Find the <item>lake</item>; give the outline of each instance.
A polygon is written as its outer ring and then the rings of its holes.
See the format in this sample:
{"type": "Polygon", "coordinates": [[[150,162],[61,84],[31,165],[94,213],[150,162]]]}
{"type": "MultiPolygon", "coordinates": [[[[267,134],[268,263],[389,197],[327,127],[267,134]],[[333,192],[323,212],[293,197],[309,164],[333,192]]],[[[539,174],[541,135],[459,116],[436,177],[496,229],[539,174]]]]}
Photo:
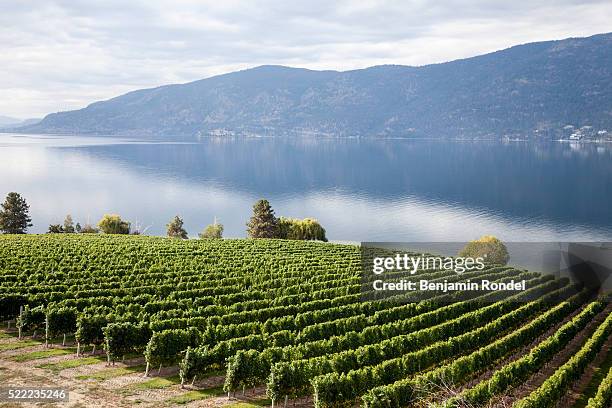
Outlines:
{"type": "Polygon", "coordinates": [[[195,143],[166,143],[90,137],[17,135],[0,134],[0,196],[14,190],[21,193],[30,205],[34,225],[29,232],[45,233],[50,223],[60,223],[69,212],[77,222],[95,224],[104,213],[117,213],[153,236],[165,234],[165,224],[176,214],[183,216],[189,236],[194,236],[215,219],[225,225],[225,237],[244,237],[253,202],[260,198],[268,199],[279,216],[317,218],[326,229],[328,238],[337,241],[466,241],[488,233],[509,241],[612,241],[612,145],[592,144],[417,140],[315,139],[288,140],[279,138],[210,139],[195,143]]]}

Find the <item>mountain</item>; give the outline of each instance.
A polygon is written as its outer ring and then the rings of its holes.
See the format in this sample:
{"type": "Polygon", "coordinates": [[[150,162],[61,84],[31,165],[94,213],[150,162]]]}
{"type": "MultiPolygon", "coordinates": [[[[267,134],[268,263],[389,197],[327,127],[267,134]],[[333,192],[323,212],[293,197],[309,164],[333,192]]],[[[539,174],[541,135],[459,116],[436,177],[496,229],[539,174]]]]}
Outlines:
{"type": "Polygon", "coordinates": [[[612,130],[612,33],[588,37],[526,44],[480,56],[444,63],[416,67],[388,65],[350,71],[317,71],[279,66],[266,66],[230,73],[188,83],[134,91],[103,102],[97,102],[79,110],[50,114],[37,124],[22,128],[22,132],[66,133],[161,137],[171,139],[208,135],[249,134],[289,135],[306,134],[343,136],[456,137],[525,136],[543,135],[549,137],[584,127],[593,131],[612,130]]]}
{"type": "Polygon", "coordinates": [[[0,126],[9,126],[19,124],[21,121],[21,119],[11,118],[13,117],[4,116],[0,115],[0,126]]]}
{"type": "Polygon", "coordinates": [[[19,119],[0,115],[0,129],[7,128],[18,128],[24,126],[33,125],[41,121],[41,119],[19,119]]]}

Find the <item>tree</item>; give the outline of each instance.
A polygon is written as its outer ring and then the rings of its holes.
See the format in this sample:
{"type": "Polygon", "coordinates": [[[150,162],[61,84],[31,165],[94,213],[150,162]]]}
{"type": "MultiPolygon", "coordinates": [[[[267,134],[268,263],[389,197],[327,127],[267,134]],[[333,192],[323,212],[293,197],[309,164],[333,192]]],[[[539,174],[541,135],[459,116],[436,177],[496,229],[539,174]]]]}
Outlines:
{"type": "Polygon", "coordinates": [[[48,231],[47,233],[51,234],[64,233],[64,227],[58,224],[52,224],[50,225],[49,226],[48,231]]]}
{"type": "Polygon", "coordinates": [[[222,236],[224,228],[222,224],[220,224],[215,221],[214,223],[209,225],[204,229],[202,233],[199,234],[200,239],[222,239],[222,236]]]}
{"type": "Polygon", "coordinates": [[[99,229],[106,234],[130,234],[130,223],[121,219],[120,215],[110,214],[105,214],[98,224],[99,229]]]}
{"type": "Polygon", "coordinates": [[[279,218],[279,237],[283,239],[302,240],[317,240],[327,242],[327,239],[325,235],[325,230],[316,219],[308,218],[302,220],[282,217],[279,218]]]}
{"type": "Polygon", "coordinates": [[[63,229],[65,233],[75,233],[75,229],[74,225],[73,220],[70,214],[68,214],[64,220],[63,229]]]}
{"type": "Polygon", "coordinates": [[[0,212],[0,230],[6,234],[26,234],[27,228],[32,226],[29,214],[29,206],[24,199],[17,192],[12,192],[7,195],[5,202],[1,205],[2,209],[0,212]]]}
{"type": "Polygon", "coordinates": [[[487,235],[489,236],[484,236],[479,239],[470,242],[459,252],[458,256],[463,257],[469,257],[476,258],[481,257],[485,259],[485,262],[504,265],[509,261],[509,255],[506,247],[500,240],[493,236],[487,235]]]}
{"type": "MultiPolygon", "coordinates": [[[[80,233],[87,234],[87,233],[92,234],[96,234],[100,232],[99,229],[89,224],[85,224],[80,230],[80,233]]],[[[77,224],[78,227],[81,227],[79,226],[81,225],[77,224]]]]}
{"type": "Polygon", "coordinates": [[[167,225],[167,236],[171,238],[187,239],[188,237],[187,231],[183,227],[184,223],[183,219],[176,215],[167,225]]]}
{"type": "Polygon", "coordinates": [[[247,224],[247,233],[250,238],[278,238],[279,232],[278,221],[270,204],[267,200],[261,199],[256,202],[253,207],[253,214],[250,220],[247,224]]]}
{"type": "Polygon", "coordinates": [[[80,223],[77,222],[76,226],[75,227],[75,231],[76,233],[80,233],[82,232],[82,228],[80,224],[80,223]]]}

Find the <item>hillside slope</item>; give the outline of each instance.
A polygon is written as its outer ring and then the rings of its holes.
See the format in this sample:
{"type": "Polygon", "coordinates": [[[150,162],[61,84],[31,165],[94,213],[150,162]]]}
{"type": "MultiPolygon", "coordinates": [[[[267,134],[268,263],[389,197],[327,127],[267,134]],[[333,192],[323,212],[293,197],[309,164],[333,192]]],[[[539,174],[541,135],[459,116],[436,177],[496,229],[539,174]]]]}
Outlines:
{"type": "Polygon", "coordinates": [[[316,71],[278,66],[265,66],[213,77],[189,83],[135,91],[106,101],[94,103],[80,110],[50,114],[38,124],[22,128],[24,132],[157,136],[172,139],[214,134],[260,134],[283,135],[306,134],[345,136],[394,136],[466,137],[514,135],[559,135],[565,125],[592,126],[593,131],[612,129],[612,33],[589,37],[527,44],[476,57],[423,67],[379,66],[346,72],[316,71]]]}

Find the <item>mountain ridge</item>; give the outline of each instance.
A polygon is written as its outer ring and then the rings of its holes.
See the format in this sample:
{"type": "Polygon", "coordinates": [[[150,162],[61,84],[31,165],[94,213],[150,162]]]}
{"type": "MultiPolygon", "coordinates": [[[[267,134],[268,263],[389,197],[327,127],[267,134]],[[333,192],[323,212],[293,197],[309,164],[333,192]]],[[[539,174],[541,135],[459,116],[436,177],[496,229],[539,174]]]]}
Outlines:
{"type": "Polygon", "coordinates": [[[79,110],[49,114],[37,124],[20,128],[19,132],[92,134],[126,136],[157,137],[167,139],[192,138],[213,135],[299,135],[434,137],[490,137],[515,136],[562,137],[580,127],[591,127],[594,132],[612,130],[612,32],[583,38],[572,38],[524,44],[477,56],[422,66],[380,65],[348,71],[314,70],[276,65],[264,65],[189,82],[136,90],[104,101],[95,102],[79,110]]]}

